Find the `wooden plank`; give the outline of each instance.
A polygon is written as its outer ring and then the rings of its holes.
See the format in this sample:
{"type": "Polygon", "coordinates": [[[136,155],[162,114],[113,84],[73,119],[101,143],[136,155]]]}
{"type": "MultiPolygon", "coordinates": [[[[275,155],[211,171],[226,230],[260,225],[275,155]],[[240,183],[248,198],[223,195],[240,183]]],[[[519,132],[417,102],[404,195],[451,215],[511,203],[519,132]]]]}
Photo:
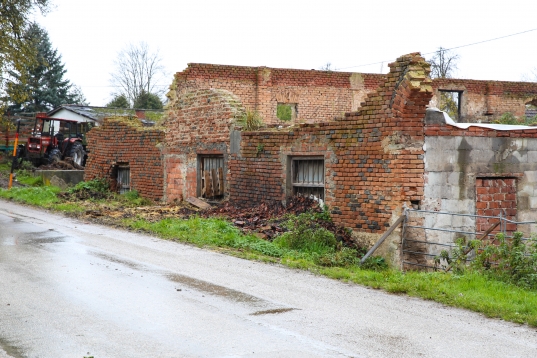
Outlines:
{"type": "Polygon", "coordinates": [[[201,197],[205,197],[206,189],[204,176],[204,172],[205,171],[201,170],[201,197]]]}
{"type": "Polygon", "coordinates": [[[211,176],[210,171],[205,171],[204,176],[205,182],[205,186],[206,190],[205,193],[205,197],[210,197],[214,196],[213,192],[211,176]]]}
{"type": "Polygon", "coordinates": [[[361,264],[376,251],[376,250],[382,243],[395,229],[395,228],[399,226],[404,219],[406,215],[401,215],[396,221],[382,236],[368,252],[364,256],[361,260],[360,263],[361,264]]]}
{"type": "Polygon", "coordinates": [[[212,169],[211,172],[211,177],[213,189],[213,195],[215,196],[220,195],[220,190],[219,186],[217,173],[216,169],[212,169]]]}
{"type": "Polygon", "coordinates": [[[223,172],[223,168],[221,167],[219,168],[218,169],[218,178],[220,190],[220,195],[224,195],[225,194],[224,189],[224,183],[223,172]]]}
{"type": "Polygon", "coordinates": [[[193,197],[190,197],[186,199],[186,201],[197,207],[201,209],[207,209],[212,207],[211,205],[197,198],[193,197]]]}

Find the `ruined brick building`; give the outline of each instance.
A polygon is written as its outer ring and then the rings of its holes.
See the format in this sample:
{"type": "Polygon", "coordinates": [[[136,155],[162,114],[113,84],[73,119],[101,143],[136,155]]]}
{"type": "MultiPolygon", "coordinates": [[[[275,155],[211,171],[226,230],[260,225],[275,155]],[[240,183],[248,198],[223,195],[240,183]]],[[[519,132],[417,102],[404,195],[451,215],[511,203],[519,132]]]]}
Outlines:
{"type": "MultiPolygon", "coordinates": [[[[465,129],[448,124],[426,107],[440,106],[443,94],[450,94],[458,122],[490,122],[507,112],[523,116],[527,104],[535,104],[537,99],[537,83],[444,79],[432,81],[429,77],[429,65],[417,52],[401,57],[390,65],[390,72],[385,75],[194,64],[176,74],[170,89],[167,116],[163,130],[152,136],[138,134],[126,135],[130,152],[123,155],[100,153],[99,161],[90,161],[87,178],[112,175],[114,166],[136,162],[130,173],[131,187],[152,198],[169,201],[201,196],[211,199],[225,198],[244,205],[267,201],[284,201],[289,195],[301,193],[322,199],[329,207],[335,222],[352,229],[361,241],[372,243],[400,216],[404,206],[472,213],[493,209],[499,200],[489,195],[491,187],[508,186],[502,201],[511,200],[509,217],[528,218],[537,206],[537,129],[502,130],[475,125],[465,129]],[[249,132],[243,130],[238,122],[247,110],[256,110],[267,124],[263,129],[249,132]],[[136,160],[131,155],[142,146],[151,160],[136,160]],[[150,161],[151,171],[145,170],[150,161]]],[[[126,130],[110,122],[100,128],[102,138],[126,130]]],[[[396,261],[398,246],[395,234],[385,248],[396,261]]],[[[461,226],[477,224],[468,221],[461,226]]]]}

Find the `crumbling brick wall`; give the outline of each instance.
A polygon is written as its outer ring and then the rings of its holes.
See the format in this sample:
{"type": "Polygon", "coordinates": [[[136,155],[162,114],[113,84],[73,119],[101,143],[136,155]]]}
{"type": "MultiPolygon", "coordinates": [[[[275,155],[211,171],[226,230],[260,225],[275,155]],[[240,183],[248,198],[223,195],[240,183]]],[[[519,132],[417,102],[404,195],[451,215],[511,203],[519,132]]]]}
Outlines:
{"type": "Polygon", "coordinates": [[[423,150],[425,109],[432,96],[431,81],[428,77],[429,66],[419,54],[414,53],[400,58],[390,66],[390,72],[380,86],[379,90],[369,94],[358,112],[346,113],[344,117],[332,122],[296,125],[291,128],[242,133],[242,138],[240,155],[234,155],[230,163],[232,173],[230,199],[236,203],[253,204],[262,200],[283,201],[288,193],[288,158],[294,156],[323,156],[325,161],[325,201],[330,208],[334,221],[357,232],[374,234],[369,238],[374,242],[401,213],[403,204],[421,200],[423,193],[423,150]]]}
{"type": "Polygon", "coordinates": [[[384,75],[342,72],[307,70],[282,69],[263,67],[253,67],[231,66],[193,63],[188,65],[187,69],[176,74],[172,86],[171,97],[176,96],[176,92],[189,92],[193,90],[214,88],[227,90],[235,94],[245,107],[259,112],[267,124],[281,124],[276,115],[277,103],[298,104],[298,113],[297,122],[317,122],[326,121],[351,110],[356,110],[367,94],[375,90],[383,79],[384,75]]]}
{"type": "Polygon", "coordinates": [[[84,180],[91,180],[97,178],[106,178],[113,181],[114,169],[119,164],[127,164],[130,168],[130,184],[131,190],[137,190],[141,196],[155,200],[163,199],[164,170],[160,145],[164,140],[164,131],[158,128],[150,127],[144,127],[135,119],[130,120],[125,118],[106,118],[101,126],[92,128],[87,134],[88,157],[85,169],[84,180]]]}
{"type": "Polygon", "coordinates": [[[457,79],[440,78],[433,80],[434,95],[430,104],[434,107],[438,107],[438,102],[439,90],[462,91],[461,110],[461,117],[458,122],[466,122],[470,123],[481,122],[485,123],[492,122],[497,119],[502,115],[508,112],[518,117],[524,116],[526,111],[526,104],[537,102],[537,83],[527,82],[489,81],[479,80],[457,79]]]}
{"type": "Polygon", "coordinates": [[[164,153],[165,171],[165,192],[167,201],[184,199],[200,196],[200,184],[198,174],[200,156],[223,155],[225,181],[224,184],[226,195],[228,191],[230,176],[227,164],[230,151],[231,135],[240,133],[233,130],[236,120],[244,114],[244,109],[238,98],[228,91],[219,89],[194,89],[190,91],[173,92],[167,108],[166,133],[166,144],[164,153]]]}

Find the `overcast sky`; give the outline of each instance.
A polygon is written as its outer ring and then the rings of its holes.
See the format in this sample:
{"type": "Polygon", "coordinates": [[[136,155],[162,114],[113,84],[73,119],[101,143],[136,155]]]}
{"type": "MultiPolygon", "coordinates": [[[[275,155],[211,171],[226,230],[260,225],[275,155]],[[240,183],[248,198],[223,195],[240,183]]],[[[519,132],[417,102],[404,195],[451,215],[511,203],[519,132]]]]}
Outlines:
{"type": "MultiPolygon", "coordinates": [[[[110,75],[117,52],[130,43],[146,42],[153,51],[159,51],[169,76],[160,85],[167,86],[172,82],[172,74],[183,70],[189,62],[305,69],[318,69],[328,62],[334,67],[345,71],[387,73],[387,63],[406,53],[421,52],[427,59],[439,46],[450,48],[496,38],[537,28],[537,0],[486,1],[476,0],[411,1],[307,0],[188,0],[53,0],[55,8],[44,17],[36,14],[35,19],[48,31],[53,46],[59,50],[68,71],[66,77],[81,87],[90,104],[97,106],[105,105],[111,98],[110,75]]],[[[537,66],[537,30],[518,35],[453,50],[460,55],[456,77],[462,78],[517,81],[537,66]]]]}

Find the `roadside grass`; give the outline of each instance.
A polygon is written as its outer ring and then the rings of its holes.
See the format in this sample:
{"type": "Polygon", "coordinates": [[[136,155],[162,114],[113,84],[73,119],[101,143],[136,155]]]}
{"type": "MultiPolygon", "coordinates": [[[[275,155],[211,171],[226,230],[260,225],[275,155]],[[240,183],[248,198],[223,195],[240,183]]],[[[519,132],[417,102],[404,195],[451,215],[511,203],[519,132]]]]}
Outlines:
{"type": "Polygon", "coordinates": [[[279,245],[278,241],[270,242],[259,239],[252,235],[244,235],[229,222],[219,218],[204,219],[196,217],[185,220],[177,219],[167,219],[154,223],[133,219],[124,220],[123,224],[128,228],[149,232],[163,238],[219,250],[238,257],[282,264],[291,268],[303,269],[332,278],[384,290],[394,294],[404,294],[478,312],[492,318],[496,318],[537,327],[537,291],[521,288],[509,283],[502,282],[475,272],[467,272],[463,275],[459,275],[441,272],[402,272],[391,269],[375,270],[362,268],[356,264],[351,265],[326,267],[319,264],[319,253],[293,250],[284,245],[279,245]]]}
{"type": "MultiPolygon", "coordinates": [[[[469,270],[461,274],[437,272],[403,272],[385,268],[384,260],[377,258],[368,259],[367,265],[358,266],[358,252],[337,246],[329,235],[323,231],[310,232],[311,226],[305,224],[309,214],[302,216],[289,217],[286,225],[291,232],[271,242],[259,238],[253,235],[243,233],[229,222],[221,218],[212,218],[206,219],[194,216],[188,219],[173,218],[151,222],[141,218],[118,219],[118,224],[129,229],[151,233],[161,238],[213,249],[241,258],[271,263],[277,263],[293,268],[306,270],[332,278],[384,290],[394,294],[404,294],[478,312],[487,316],[537,327],[537,290],[519,287],[482,273],[469,270]],[[304,235],[318,238],[315,244],[303,241],[304,235]]],[[[68,213],[80,213],[86,209],[75,200],[59,197],[60,189],[55,187],[18,187],[7,190],[0,189],[0,197],[36,206],[68,213]]],[[[136,193],[125,195],[112,195],[92,202],[111,207],[142,205],[148,203],[136,193]]],[[[86,183],[79,186],[78,190],[84,190],[91,186],[96,187],[98,183],[86,183]]]]}
{"type": "Polygon", "coordinates": [[[0,189],[0,197],[7,199],[13,200],[20,203],[24,203],[49,209],[55,204],[59,202],[57,195],[60,191],[60,188],[52,186],[45,187],[12,187],[10,190],[0,189]]]}

